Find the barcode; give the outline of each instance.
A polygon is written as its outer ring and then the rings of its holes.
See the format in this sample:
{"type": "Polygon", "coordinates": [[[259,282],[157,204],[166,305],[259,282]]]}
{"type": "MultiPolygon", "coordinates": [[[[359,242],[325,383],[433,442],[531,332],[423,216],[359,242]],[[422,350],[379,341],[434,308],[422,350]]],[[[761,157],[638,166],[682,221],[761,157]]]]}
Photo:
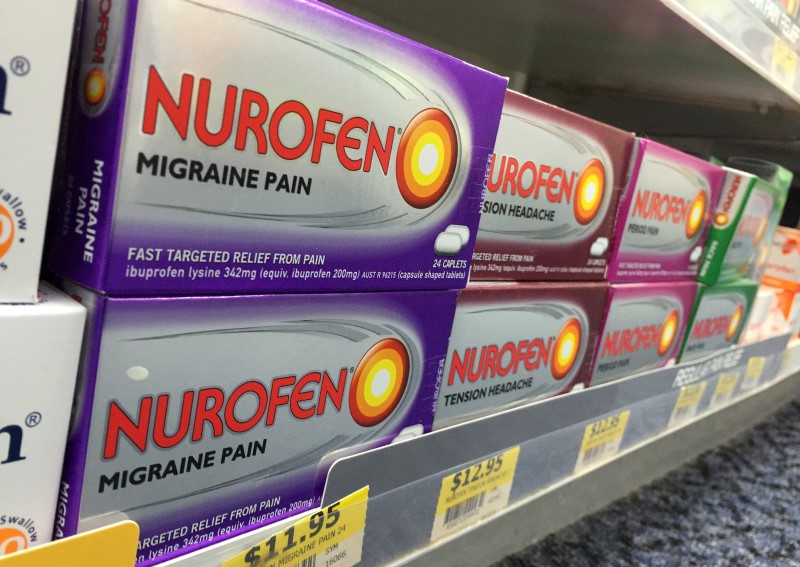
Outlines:
{"type": "Polygon", "coordinates": [[[612,441],[594,447],[585,451],[581,460],[581,465],[591,461],[601,458],[605,453],[608,448],[613,441],[612,441]]]}
{"type": "Polygon", "coordinates": [[[483,505],[485,493],[481,493],[448,509],[445,511],[444,525],[445,526],[472,512],[483,505]]]}
{"type": "Polygon", "coordinates": [[[316,562],[317,556],[315,555],[310,557],[309,557],[304,560],[300,563],[298,567],[314,567],[316,566],[316,562]]]}

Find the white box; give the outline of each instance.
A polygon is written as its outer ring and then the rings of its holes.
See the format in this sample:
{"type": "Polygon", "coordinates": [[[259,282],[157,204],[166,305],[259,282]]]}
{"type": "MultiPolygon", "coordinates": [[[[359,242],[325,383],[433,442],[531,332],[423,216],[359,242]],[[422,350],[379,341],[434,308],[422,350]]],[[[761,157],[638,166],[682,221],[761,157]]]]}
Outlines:
{"type": "Polygon", "coordinates": [[[46,284],[41,284],[38,303],[30,305],[0,305],[0,358],[2,365],[0,372],[0,406],[0,556],[49,541],[52,535],[56,506],[60,498],[59,483],[71,410],[86,311],[83,306],[46,284]]]}
{"type": "Polygon", "coordinates": [[[76,0],[3,0],[0,10],[0,302],[35,303],[58,136],[76,6],[76,0]]]}

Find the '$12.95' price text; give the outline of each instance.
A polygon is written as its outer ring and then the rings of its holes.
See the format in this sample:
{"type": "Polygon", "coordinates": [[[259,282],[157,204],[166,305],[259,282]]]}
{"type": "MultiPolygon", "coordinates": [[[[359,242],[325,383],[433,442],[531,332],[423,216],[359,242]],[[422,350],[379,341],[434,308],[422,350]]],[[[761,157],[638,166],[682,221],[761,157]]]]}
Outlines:
{"type": "Polygon", "coordinates": [[[467,468],[455,474],[452,480],[451,490],[454,494],[459,488],[467,486],[482,479],[500,471],[503,465],[503,455],[498,455],[487,460],[467,468]]]}
{"type": "Polygon", "coordinates": [[[244,559],[250,567],[257,567],[261,565],[265,565],[282,554],[292,552],[298,545],[314,539],[324,529],[330,529],[335,527],[340,518],[340,513],[338,509],[341,503],[337,502],[315,513],[308,520],[308,533],[298,536],[298,526],[303,532],[305,527],[301,524],[295,524],[283,531],[275,534],[262,545],[256,545],[249,550],[244,559]]]}

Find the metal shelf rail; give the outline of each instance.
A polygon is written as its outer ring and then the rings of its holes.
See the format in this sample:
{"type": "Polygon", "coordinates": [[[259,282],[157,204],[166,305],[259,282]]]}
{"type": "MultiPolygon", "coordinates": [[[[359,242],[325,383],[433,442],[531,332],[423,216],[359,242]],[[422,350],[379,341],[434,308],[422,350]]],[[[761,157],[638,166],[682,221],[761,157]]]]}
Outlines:
{"type": "MultiPolygon", "coordinates": [[[[484,565],[570,523],[658,477],[709,448],[725,442],[795,396],[800,378],[800,348],[786,349],[788,334],[740,347],[690,363],[639,374],[620,381],[523,406],[337,461],[329,473],[322,508],[365,486],[370,486],[360,565],[415,564],[484,565]],[[475,481],[476,491],[463,493],[467,474],[475,481]],[[483,529],[491,530],[492,538],[475,537],[483,529]]],[[[287,528],[295,518],[171,561],[165,565],[176,567],[221,564],[287,528]]]]}

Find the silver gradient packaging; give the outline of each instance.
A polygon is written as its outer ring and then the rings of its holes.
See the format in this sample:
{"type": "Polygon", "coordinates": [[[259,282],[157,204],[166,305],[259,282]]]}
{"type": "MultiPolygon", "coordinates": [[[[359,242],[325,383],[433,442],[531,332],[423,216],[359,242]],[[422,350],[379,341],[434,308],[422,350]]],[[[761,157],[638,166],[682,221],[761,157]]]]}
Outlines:
{"type": "Polygon", "coordinates": [[[71,284],[66,287],[88,307],[90,314],[62,485],[63,511],[56,520],[64,536],[129,517],[141,527],[138,563],[147,565],[300,512],[319,504],[328,468],[336,457],[423,433],[431,427],[439,377],[443,367],[456,301],[456,291],[227,296],[176,298],[109,298],[71,284]]]}
{"type": "Polygon", "coordinates": [[[434,429],[440,428],[522,403],[546,398],[587,386],[609,286],[603,283],[501,283],[478,282],[459,292],[457,308],[437,404],[434,429]]]}
{"type": "Polygon", "coordinates": [[[448,289],[466,286],[489,158],[495,139],[507,80],[379,28],[313,0],[84,0],[78,59],[72,72],[65,170],[55,192],[50,227],[53,243],[47,266],[57,274],[110,295],[176,295],[202,293],[448,289]]]}

